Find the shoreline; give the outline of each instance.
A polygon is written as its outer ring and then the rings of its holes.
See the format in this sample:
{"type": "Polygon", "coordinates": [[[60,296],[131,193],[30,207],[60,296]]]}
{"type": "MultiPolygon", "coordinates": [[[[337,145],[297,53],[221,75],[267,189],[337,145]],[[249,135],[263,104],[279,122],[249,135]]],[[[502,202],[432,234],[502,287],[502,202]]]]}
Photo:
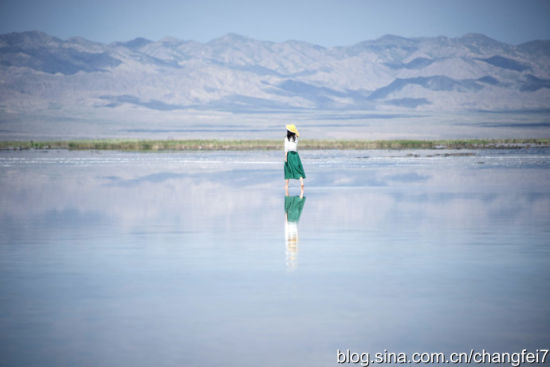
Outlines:
{"type": "MultiPolygon", "coordinates": [[[[97,140],[36,141],[0,141],[0,150],[29,150],[33,149],[48,150],[64,149],[69,150],[108,150],[131,151],[195,151],[206,150],[219,151],[230,150],[235,151],[258,150],[283,150],[282,140],[224,140],[220,139],[198,140],[157,140],[135,139],[99,139],[97,140]]],[[[550,138],[529,138],[525,139],[465,139],[443,140],[313,140],[305,139],[300,141],[300,150],[400,150],[423,149],[446,149],[450,150],[469,149],[516,149],[538,147],[550,147],[550,138]]]]}

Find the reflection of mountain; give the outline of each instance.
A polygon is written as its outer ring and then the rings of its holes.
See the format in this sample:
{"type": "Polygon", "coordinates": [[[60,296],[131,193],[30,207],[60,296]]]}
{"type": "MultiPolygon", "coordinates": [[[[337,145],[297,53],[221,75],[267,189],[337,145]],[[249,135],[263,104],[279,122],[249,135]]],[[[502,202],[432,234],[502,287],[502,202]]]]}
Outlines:
{"type": "Polygon", "coordinates": [[[166,113],[172,110],[204,109],[239,112],[308,109],[362,109],[455,111],[460,110],[487,110],[548,108],[550,97],[550,41],[534,41],[515,46],[499,42],[479,34],[469,34],[459,38],[438,37],[409,39],[395,36],[386,36],[347,47],[326,48],[304,42],[290,41],[279,43],[259,41],[232,34],[204,43],[167,38],[155,42],[141,38],[126,42],[118,42],[106,45],[79,38],[63,40],[38,32],[0,34],[0,110],[16,112],[45,109],[54,113],[67,107],[116,112],[130,107],[166,113]]]}
{"type": "Polygon", "coordinates": [[[293,269],[296,267],[297,255],[299,238],[298,233],[298,223],[307,198],[298,196],[285,196],[285,228],[286,250],[286,263],[288,268],[293,269]]]}

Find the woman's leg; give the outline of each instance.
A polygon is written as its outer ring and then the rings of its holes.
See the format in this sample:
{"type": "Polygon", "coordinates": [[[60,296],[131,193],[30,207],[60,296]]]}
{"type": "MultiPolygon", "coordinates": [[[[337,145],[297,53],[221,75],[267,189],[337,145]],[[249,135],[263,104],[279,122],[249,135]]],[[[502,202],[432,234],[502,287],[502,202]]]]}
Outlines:
{"type": "Polygon", "coordinates": [[[288,195],[288,190],[289,180],[287,180],[289,179],[285,180],[285,193],[287,197],[288,195]]]}
{"type": "Polygon", "coordinates": [[[304,188],[304,181],[302,177],[300,177],[300,181],[301,193],[303,196],[304,188]]]}

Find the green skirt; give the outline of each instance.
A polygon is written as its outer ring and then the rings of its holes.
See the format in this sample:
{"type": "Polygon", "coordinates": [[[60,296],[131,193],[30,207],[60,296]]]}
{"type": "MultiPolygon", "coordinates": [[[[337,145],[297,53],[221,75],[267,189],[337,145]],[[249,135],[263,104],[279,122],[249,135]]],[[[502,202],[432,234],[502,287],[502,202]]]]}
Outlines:
{"type": "Polygon", "coordinates": [[[289,151],[287,154],[287,161],[284,165],[284,172],[285,180],[289,179],[293,179],[306,178],[306,176],[298,153],[294,151],[289,151]]]}
{"type": "Polygon", "coordinates": [[[305,203],[306,197],[292,196],[285,196],[284,207],[285,205],[285,212],[287,215],[287,222],[298,222],[302,213],[303,208],[305,203]]]}

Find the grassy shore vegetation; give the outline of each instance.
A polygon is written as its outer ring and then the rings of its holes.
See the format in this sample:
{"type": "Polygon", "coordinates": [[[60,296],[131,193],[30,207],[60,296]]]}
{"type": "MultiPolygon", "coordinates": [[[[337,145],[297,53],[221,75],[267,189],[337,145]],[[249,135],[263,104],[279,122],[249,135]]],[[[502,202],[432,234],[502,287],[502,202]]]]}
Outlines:
{"type": "MultiPolygon", "coordinates": [[[[0,149],[20,150],[29,149],[105,150],[138,151],[172,151],[195,150],[277,150],[282,149],[282,142],[278,140],[135,140],[123,139],[119,140],[105,139],[99,140],[47,141],[0,141],[0,149]]],[[[318,150],[331,149],[354,150],[385,149],[399,150],[408,149],[477,149],[520,148],[538,146],[550,146],[550,138],[530,139],[476,139],[454,140],[311,140],[305,139],[300,141],[300,149],[313,149],[318,150]]]]}

